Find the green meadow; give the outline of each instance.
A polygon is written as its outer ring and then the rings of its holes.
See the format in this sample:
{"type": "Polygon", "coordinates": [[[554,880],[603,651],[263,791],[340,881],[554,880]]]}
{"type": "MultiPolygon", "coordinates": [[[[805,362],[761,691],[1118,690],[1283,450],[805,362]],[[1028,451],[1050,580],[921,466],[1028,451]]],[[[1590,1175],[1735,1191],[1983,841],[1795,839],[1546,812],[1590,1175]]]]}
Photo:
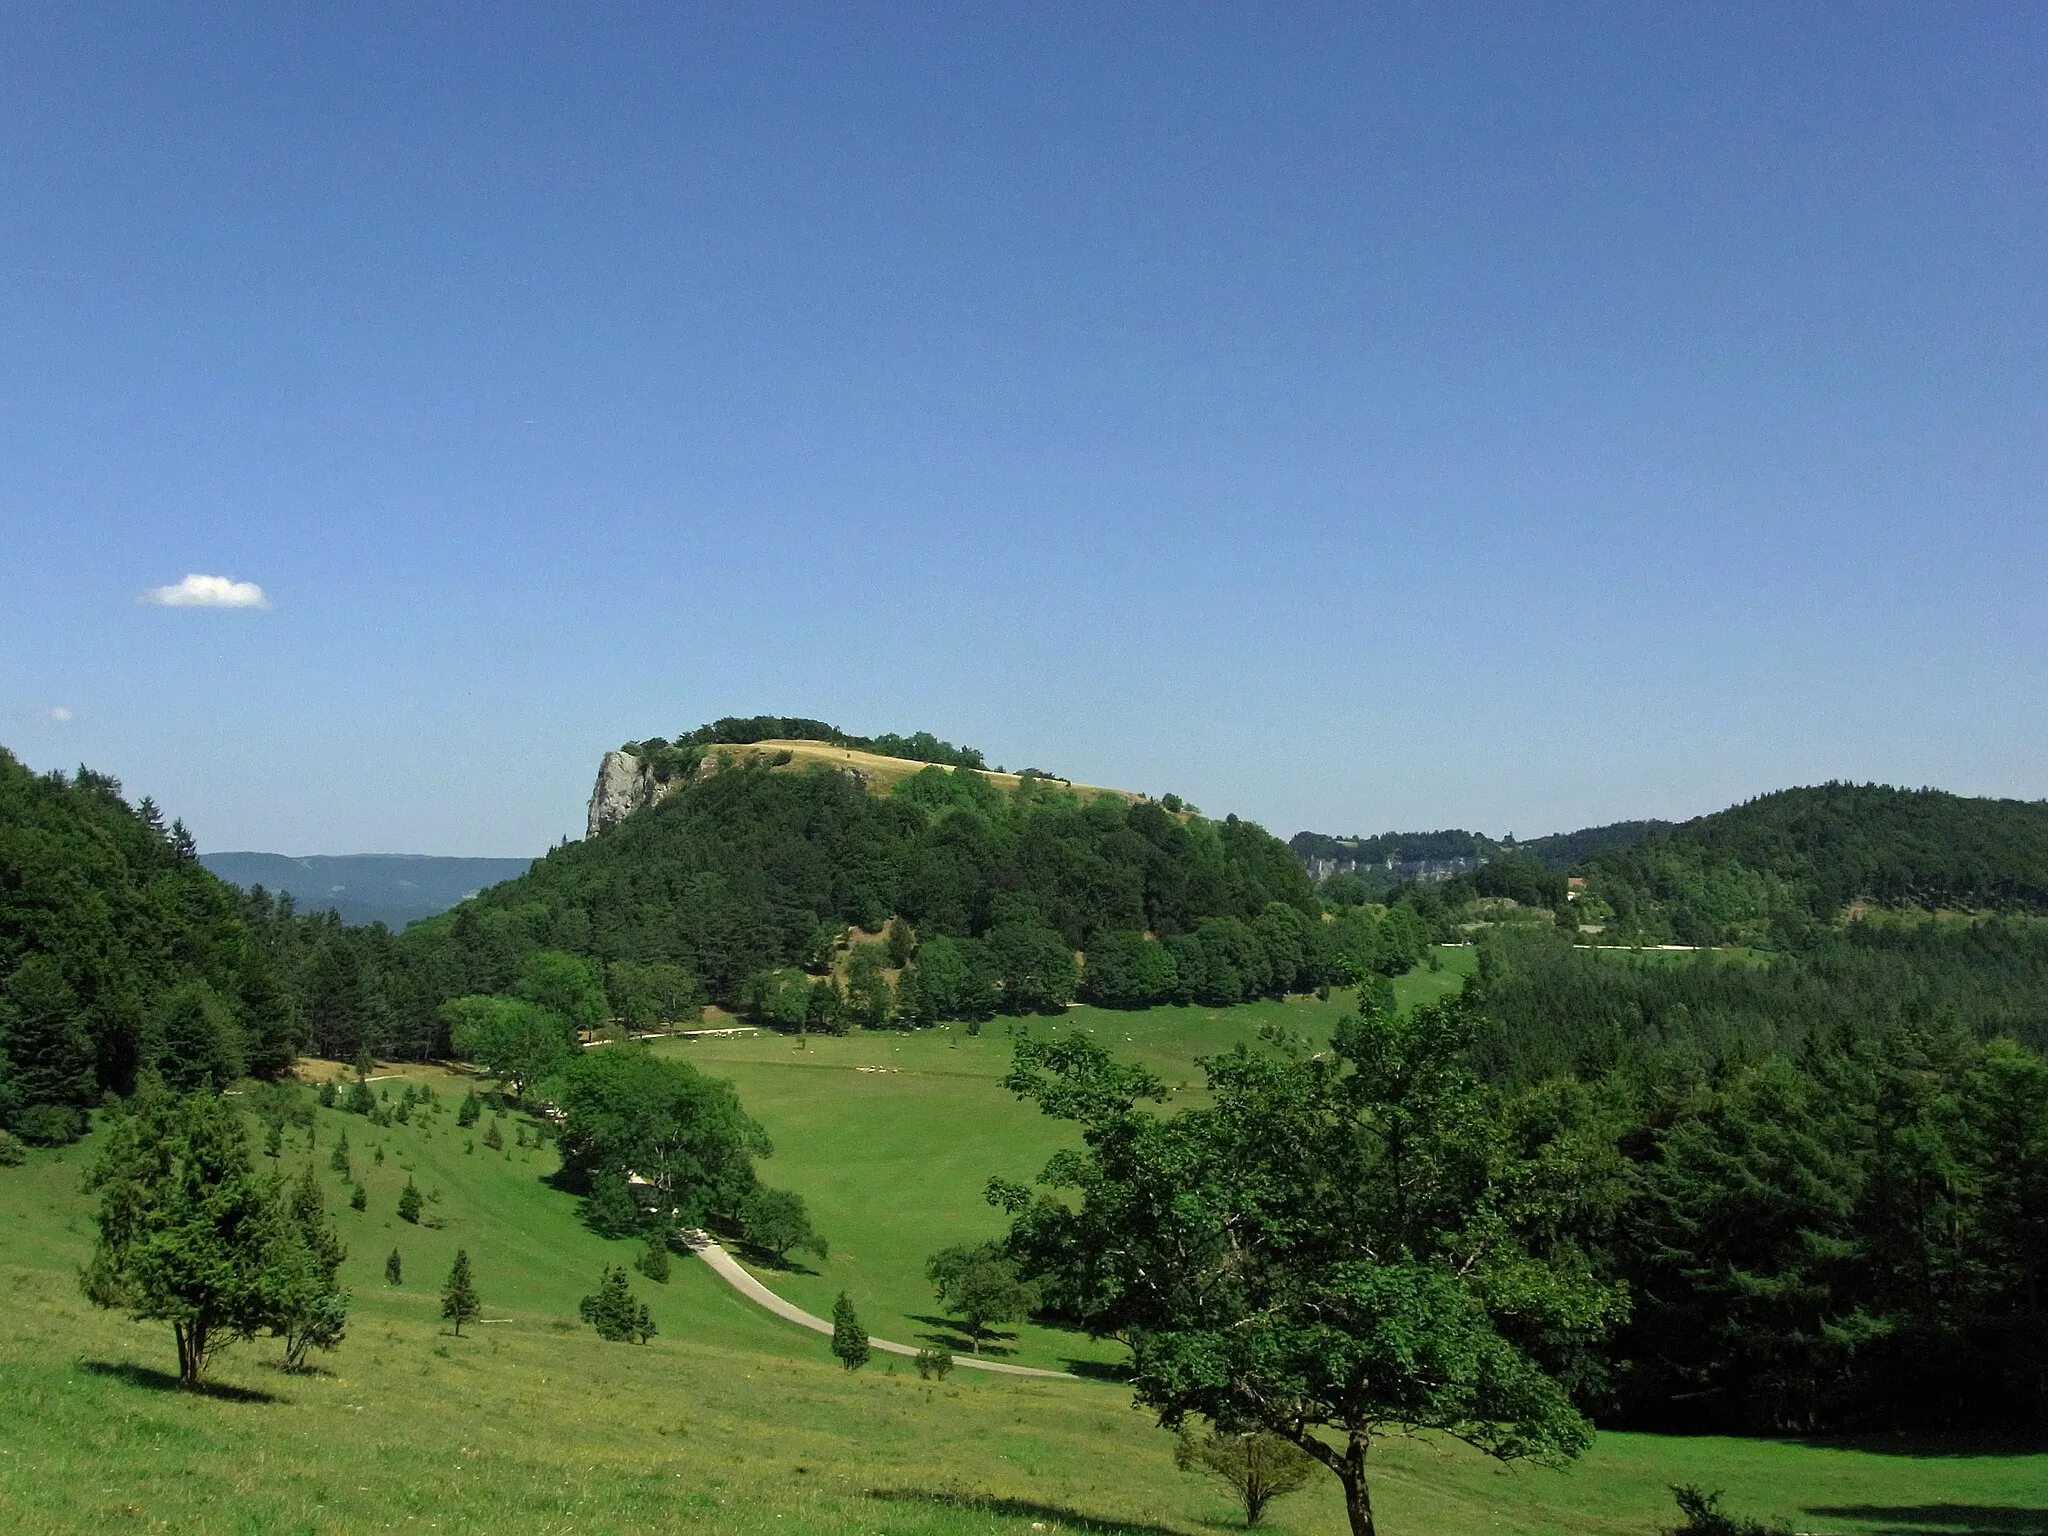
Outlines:
{"type": "MultiPolygon", "coordinates": [[[[316,1167],[350,1256],[343,1276],[356,1295],[347,1341],[308,1375],[278,1372],[275,1340],[235,1346],[203,1394],[177,1390],[169,1329],[90,1309],[75,1288],[93,1226],[77,1181],[97,1138],[0,1173],[0,1506],[14,1532],[701,1531],[869,1533],[1208,1533],[1233,1527],[1228,1499],[1172,1467],[1172,1443],[1113,1381],[1012,1379],[959,1370],[935,1384],[885,1356],[855,1375],[838,1369],[821,1338],[769,1317],[685,1258],[665,1285],[633,1276],[661,1331],[649,1345],[605,1344],[575,1319],[602,1266],[636,1252],[583,1230],[572,1199],[546,1184],[553,1152],[513,1146],[515,1117],[503,1119],[504,1152],[452,1123],[463,1079],[419,1068],[450,1109],[385,1129],[331,1110],[288,1136],[283,1168],[316,1167]],[[438,1318],[437,1292],[458,1246],[472,1254],[485,1318],[456,1339],[438,1318]],[[344,1131],[369,1207],[355,1213],[328,1158],[344,1131]],[[428,1196],[425,1226],[398,1220],[396,1198],[409,1175],[428,1196]],[[405,1283],[385,1284],[384,1258],[398,1247],[405,1283]]],[[[979,1188],[989,1174],[1029,1175],[1058,1142],[1058,1129],[1001,1091],[1009,1046],[1001,1020],[988,1028],[793,1041],[774,1036],[664,1047],[734,1080],[778,1145],[762,1175],[807,1196],[834,1249],[811,1273],[759,1271],[787,1296],[823,1311],[841,1286],[854,1292],[870,1330],[910,1342],[941,1329],[920,1271],[930,1249],[998,1230],[979,1188]]],[[[1670,1524],[1672,1482],[1725,1488],[1729,1507],[1806,1531],[2048,1536],[2048,1456],[2023,1447],[1872,1441],[1848,1445],[1609,1434],[1570,1472],[1500,1467],[1445,1441],[1385,1443],[1374,1498],[1389,1533],[1638,1533],[1670,1524]]],[[[1074,1011],[1039,1028],[1085,1029],[1177,1084],[1199,1082],[1193,1060],[1281,1022],[1313,1038],[1343,1010],[1343,998],[1218,1010],[1074,1011]]],[[[1344,1528],[1334,1487],[1317,1486],[1276,1506],[1265,1528],[1301,1536],[1344,1528]]],[[[1026,1363],[1107,1362],[1115,1350],[1028,1326],[1004,1346],[1026,1363]]],[[[1416,972],[1405,992],[1453,985],[1470,952],[1450,951],[1443,972],[1416,972]]]]}

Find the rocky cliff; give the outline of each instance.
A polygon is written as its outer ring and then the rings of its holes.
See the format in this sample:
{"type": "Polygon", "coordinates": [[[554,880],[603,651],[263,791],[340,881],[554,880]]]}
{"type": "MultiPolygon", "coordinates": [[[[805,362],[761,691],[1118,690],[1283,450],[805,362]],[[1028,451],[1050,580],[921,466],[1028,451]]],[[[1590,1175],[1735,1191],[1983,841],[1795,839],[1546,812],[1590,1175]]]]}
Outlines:
{"type": "Polygon", "coordinates": [[[656,799],[666,786],[657,785],[647,764],[628,753],[614,750],[604,754],[588,808],[586,836],[593,838],[656,799]]]}

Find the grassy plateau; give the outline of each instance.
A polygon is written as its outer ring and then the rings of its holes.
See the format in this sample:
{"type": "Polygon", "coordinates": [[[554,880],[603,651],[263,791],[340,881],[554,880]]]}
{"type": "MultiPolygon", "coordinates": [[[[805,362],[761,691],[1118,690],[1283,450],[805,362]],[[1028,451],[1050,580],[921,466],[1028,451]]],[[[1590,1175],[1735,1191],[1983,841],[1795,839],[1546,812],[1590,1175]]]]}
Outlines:
{"type": "MultiPolygon", "coordinates": [[[[41,1152],[0,1175],[0,1503],[12,1532],[640,1531],[955,1533],[1203,1533],[1233,1528],[1223,1492],[1173,1470],[1170,1441],[1113,1381],[998,1378],[962,1371],[933,1384],[886,1356],[853,1375],[835,1365],[823,1339],[771,1318],[685,1258],[666,1285],[633,1277],[661,1330],[648,1346],[603,1343],[575,1318],[602,1265],[635,1253],[578,1226],[573,1200],[545,1183],[553,1151],[515,1146],[515,1116],[502,1119],[503,1152],[453,1122],[466,1079],[427,1068],[405,1070],[440,1093],[443,1111],[384,1128],[331,1110],[287,1136],[283,1170],[316,1167],[350,1254],[344,1277],[356,1296],[347,1341],[308,1375],[278,1372],[275,1340],[230,1350],[205,1393],[177,1390],[169,1329],[90,1309],[75,1286],[94,1228],[78,1182],[94,1144],[41,1152]],[[472,1255],[486,1318],[456,1339],[438,1317],[437,1293],[458,1245],[472,1255]],[[369,1207],[355,1213],[328,1158],[344,1131],[369,1207]],[[423,1226],[397,1219],[396,1196],[409,1175],[429,1197],[423,1226]],[[384,1258],[398,1248],[404,1284],[385,1284],[384,1258]]],[[[1033,1174],[1062,1130],[1000,1090],[1009,1044],[1003,1024],[795,1043],[779,1036],[663,1046],[732,1079],[777,1143],[763,1177],[804,1194],[833,1244],[831,1259],[761,1276],[814,1311],[848,1288],[872,1332],[910,1342],[947,1333],[921,1277],[930,1250],[998,1230],[979,1192],[989,1173],[1033,1174]]],[[[1499,1467],[1450,1443],[1392,1440],[1380,1449],[1375,1500],[1388,1533],[1639,1533],[1671,1523],[1670,1483],[1725,1488],[1728,1507],[1811,1531],[2048,1536],[2048,1456],[2019,1447],[1881,1440],[1839,1444],[1606,1434],[1571,1472],[1499,1467]]],[[[1086,1029],[1176,1084],[1200,1082],[1192,1061],[1279,1021],[1313,1036],[1341,1012],[1342,998],[1230,1009],[1076,1010],[1035,1028],[1086,1029]]],[[[1024,1363],[1112,1362],[1115,1349],[1027,1325],[1001,1345],[1024,1363]]],[[[1265,1528],[1301,1536],[1344,1529],[1333,1487],[1315,1486],[1275,1507],[1265,1528]]],[[[1407,998],[1455,985],[1469,951],[1404,981],[1407,998]]]]}

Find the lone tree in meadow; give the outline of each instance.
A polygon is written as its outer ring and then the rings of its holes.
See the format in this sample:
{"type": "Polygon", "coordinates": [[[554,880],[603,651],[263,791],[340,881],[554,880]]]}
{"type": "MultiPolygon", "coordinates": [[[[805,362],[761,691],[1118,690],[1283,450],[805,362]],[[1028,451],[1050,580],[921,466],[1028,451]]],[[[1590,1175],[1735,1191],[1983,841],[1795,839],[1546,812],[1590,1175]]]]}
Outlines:
{"type": "Polygon", "coordinates": [[[642,1344],[656,1331],[648,1308],[633,1297],[625,1269],[620,1266],[607,1266],[602,1273],[600,1286],[597,1292],[582,1298],[579,1309],[582,1320],[591,1325],[602,1339],[614,1342],[630,1342],[637,1338],[642,1344]]]}
{"type": "Polygon", "coordinates": [[[256,1175],[241,1114],[210,1092],[178,1094],[147,1084],[112,1127],[84,1185],[99,1196],[97,1245],[80,1279],[85,1296],[97,1306],[126,1309],[135,1319],[170,1322],[176,1339],[181,1383],[196,1387],[221,1348],[269,1328],[281,1328],[309,1292],[299,1283],[319,1269],[280,1177],[256,1175]]]}
{"type": "Polygon", "coordinates": [[[392,1286],[402,1285],[402,1259],[399,1251],[395,1246],[385,1261],[384,1271],[386,1283],[392,1286]]]}
{"type": "Polygon", "coordinates": [[[995,1243],[954,1246],[933,1254],[925,1268],[939,1301],[948,1313],[963,1318],[973,1352],[978,1354],[992,1324],[1022,1320],[1037,1302],[1035,1287],[1020,1278],[1017,1264],[995,1243]]]}
{"type": "Polygon", "coordinates": [[[397,1205],[397,1214],[407,1222],[417,1224],[420,1218],[422,1206],[422,1197],[413,1179],[409,1176],[406,1184],[399,1197],[397,1205]]]}
{"type": "Polygon", "coordinates": [[[857,1316],[849,1294],[841,1290],[834,1305],[831,1350],[847,1371],[857,1370],[869,1360],[871,1353],[869,1337],[857,1316]]]}
{"type": "Polygon", "coordinates": [[[1339,1479],[1353,1536],[1375,1536],[1367,1458],[1387,1433],[1440,1431],[1501,1459],[1565,1463],[1587,1447],[1592,1431],[1552,1372],[1623,1315],[1622,1293],[1598,1281],[1565,1233],[1588,1185],[1578,1150],[1513,1125],[1464,1064],[1474,1008],[1456,997],[1400,1017],[1369,998],[1318,1056],[1276,1031],[1258,1053],[1242,1047],[1204,1062],[1212,1104],[1165,1117],[1138,1109],[1139,1100],[1163,1098],[1163,1084],[1144,1069],[1117,1063],[1086,1035],[1019,1041],[1008,1086],[1052,1115],[1079,1123],[1085,1147],[1056,1154],[1040,1178],[1051,1195],[994,1180],[990,1195],[1013,1215],[1007,1251],[1093,1334],[1129,1344],[1135,1397],[1171,1429],[1197,1414],[1228,1435],[1265,1430],[1296,1445],[1339,1479]]]}
{"type": "Polygon", "coordinates": [[[788,1254],[795,1249],[807,1249],[822,1259],[829,1254],[828,1241],[812,1227],[804,1199],[794,1192],[761,1187],[748,1196],[740,1207],[741,1232],[747,1242],[772,1253],[779,1262],[786,1262],[788,1254]]]}
{"type": "Polygon", "coordinates": [[[452,1323],[456,1336],[460,1338],[463,1322],[476,1320],[481,1314],[481,1304],[473,1282],[470,1260],[465,1249],[459,1249],[442,1292],[441,1316],[452,1323]]]}

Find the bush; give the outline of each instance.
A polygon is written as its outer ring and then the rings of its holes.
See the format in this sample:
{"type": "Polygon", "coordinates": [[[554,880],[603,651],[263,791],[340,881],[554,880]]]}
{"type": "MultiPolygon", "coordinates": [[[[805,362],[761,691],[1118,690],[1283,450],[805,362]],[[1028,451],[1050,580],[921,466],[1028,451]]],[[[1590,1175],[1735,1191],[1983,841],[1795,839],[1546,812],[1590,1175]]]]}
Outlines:
{"type": "Polygon", "coordinates": [[[14,1131],[21,1141],[42,1145],[64,1145],[76,1140],[85,1132],[85,1115],[71,1106],[54,1104],[36,1104],[22,1110],[15,1118],[14,1131]]]}
{"type": "Polygon", "coordinates": [[[927,1347],[918,1349],[915,1359],[916,1368],[921,1379],[942,1381],[949,1375],[954,1363],[952,1354],[943,1348],[927,1347]]]}
{"type": "Polygon", "coordinates": [[[1695,1485],[1673,1485],[1671,1491],[1686,1521],[1682,1525],[1668,1529],[1667,1536],[1790,1536],[1790,1527],[1783,1523],[1769,1524],[1728,1514],[1719,1508],[1720,1492],[1706,1493],[1695,1485]]]}
{"type": "Polygon", "coordinates": [[[23,1144],[19,1139],[4,1130],[0,1130],[0,1167],[18,1166],[25,1161],[26,1153],[23,1144]]]}
{"type": "Polygon", "coordinates": [[[635,1268],[644,1276],[658,1283],[667,1284],[670,1278],[670,1259],[666,1240],[653,1238],[635,1262],[635,1268]]]}
{"type": "Polygon", "coordinates": [[[1190,1424],[1183,1429],[1175,1453],[1175,1466],[1184,1471],[1197,1471],[1218,1479],[1233,1489],[1244,1510],[1246,1527],[1258,1525],[1269,1502],[1304,1487],[1319,1465],[1296,1445],[1268,1432],[1229,1434],[1212,1428],[1203,1433],[1190,1424]]]}

